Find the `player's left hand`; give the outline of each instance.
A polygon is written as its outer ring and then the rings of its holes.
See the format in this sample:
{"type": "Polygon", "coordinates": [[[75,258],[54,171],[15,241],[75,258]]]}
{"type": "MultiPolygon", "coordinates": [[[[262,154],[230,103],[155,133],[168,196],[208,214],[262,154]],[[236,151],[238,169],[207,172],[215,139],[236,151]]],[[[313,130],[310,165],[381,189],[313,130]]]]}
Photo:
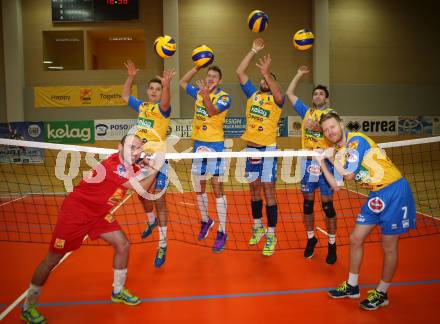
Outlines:
{"type": "Polygon", "coordinates": [[[199,89],[202,96],[209,96],[209,95],[213,88],[214,89],[216,85],[215,83],[210,86],[203,80],[200,80],[196,81],[196,84],[199,89]]]}

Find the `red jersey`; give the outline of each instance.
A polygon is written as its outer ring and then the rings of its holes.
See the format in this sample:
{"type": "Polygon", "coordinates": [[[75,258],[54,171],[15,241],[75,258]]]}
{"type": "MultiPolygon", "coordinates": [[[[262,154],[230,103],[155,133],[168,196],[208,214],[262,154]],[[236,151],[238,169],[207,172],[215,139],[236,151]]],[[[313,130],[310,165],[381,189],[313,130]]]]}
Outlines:
{"type": "MultiPolygon", "coordinates": [[[[63,203],[62,210],[66,213],[76,217],[81,217],[94,218],[105,217],[111,209],[119,203],[125,196],[127,189],[121,185],[128,181],[129,170],[126,170],[125,166],[121,163],[118,153],[115,153],[94,167],[90,172],[88,176],[83,179],[65,199],[63,203]]],[[[133,172],[137,172],[139,168],[133,164],[133,172]]]]}

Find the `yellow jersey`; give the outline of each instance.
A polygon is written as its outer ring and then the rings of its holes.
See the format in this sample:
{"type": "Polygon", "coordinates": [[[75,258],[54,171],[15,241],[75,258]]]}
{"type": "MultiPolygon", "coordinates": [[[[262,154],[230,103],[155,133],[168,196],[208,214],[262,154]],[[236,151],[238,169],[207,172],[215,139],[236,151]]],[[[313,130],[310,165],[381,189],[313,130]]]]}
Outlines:
{"type": "Polygon", "coordinates": [[[319,123],[321,116],[330,112],[334,112],[333,108],[322,108],[324,109],[310,108],[308,107],[298,98],[293,106],[294,108],[301,117],[303,119],[301,127],[302,139],[301,137],[302,144],[302,148],[311,150],[319,148],[324,149],[330,146],[328,142],[326,141],[319,123]]]}
{"type": "Polygon", "coordinates": [[[363,187],[367,188],[372,191],[377,191],[402,178],[402,174],[387,156],[385,151],[378,147],[376,143],[370,138],[364,134],[359,132],[346,132],[346,143],[345,147],[337,148],[336,159],[342,163],[348,171],[355,173],[355,181],[363,187]]]}
{"type": "Polygon", "coordinates": [[[210,93],[210,99],[214,106],[220,111],[217,115],[209,116],[203,101],[203,97],[199,92],[198,88],[188,84],[186,92],[195,99],[195,109],[192,127],[192,139],[195,140],[207,142],[217,142],[224,141],[224,128],[225,119],[231,103],[231,97],[219,87],[215,93],[210,93]]]}
{"type": "Polygon", "coordinates": [[[244,133],[241,138],[247,141],[263,146],[271,146],[276,145],[276,140],[278,133],[278,124],[282,111],[282,105],[280,106],[275,102],[274,97],[271,92],[262,92],[257,90],[249,79],[244,85],[241,85],[242,89],[247,96],[246,117],[246,128],[244,133]]]}

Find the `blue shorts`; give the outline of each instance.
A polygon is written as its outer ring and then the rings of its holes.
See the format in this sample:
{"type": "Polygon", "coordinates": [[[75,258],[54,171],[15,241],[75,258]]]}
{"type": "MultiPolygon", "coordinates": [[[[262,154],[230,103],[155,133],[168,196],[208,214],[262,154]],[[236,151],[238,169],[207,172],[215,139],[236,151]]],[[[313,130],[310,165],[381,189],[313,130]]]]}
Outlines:
{"type": "MultiPolygon", "coordinates": [[[[321,169],[317,161],[314,160],[302,159],[302,172],[303,176],[301,182],[301,189],[302,193],[314,193],[317,188],[319,187],[321,194],[325,196],[329,196],[333,195],[333,191],[330,186],[321,170],[321,169]]],[[[328,170],[333,173],[334,166],[327,160],[325,160],[328,170]]]]}
{"type": "MultiPolygon", "coordinates": [[[[222,158],[209,158],[211,159],[203,158],[197,158],[193,159],[192,166],[192,174],[197,175],[205,175],[209,174],[213,176],[220,176],[224,174],[225,170],[225,160],[222,158]]],[[[207,142],[199,141],[195,140],[193,152],[205,152],[209,151],[218,152],[224,152],[224,142],[207,142]]]]}
{"type": "Polygon", "coordinates": [[[360,213],[357,218],[356,224],[363,225],[367,225],[376,224],[381,226],[381,233],[390,235],[395,234],[402,234],[408,232],[409,228],[415,228],[416,216],[416,210],[414,198],[410,186],[405,178],[401,178],[395,182],[390,184],[382,189],[370,193],[367,201],[362,207],[360,213]]]}
{"type": "Polygon", "coordinates": [[[169,164],[168,160],[165,160],[165,162],[156,176],[156,182],[155,189],[158,190],[162,190],[166,188],[167,188],[169,182],[168,180],[168,176],[169,164]]]}
{"type": "MultiPolygon", "coordinates": [[[[277,157],[263,158],[247,158],[245,172],[246,170],[246,177],[249,182],[252,182],[259,179],[263,182],[276,182],[277,178],[277,157]]],[[[273,151],[277,151],[277,146],[253,147],[248,146],[244,151],[251,152],[258,152],[273,151]]]]}

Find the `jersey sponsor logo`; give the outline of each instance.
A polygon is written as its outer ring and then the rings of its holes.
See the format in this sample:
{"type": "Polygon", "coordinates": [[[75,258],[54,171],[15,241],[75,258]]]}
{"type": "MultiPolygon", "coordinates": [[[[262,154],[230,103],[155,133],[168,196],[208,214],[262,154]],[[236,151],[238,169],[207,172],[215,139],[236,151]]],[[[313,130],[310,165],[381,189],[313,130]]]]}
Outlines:
{"type": "Polygon", "coordinates": [[[202,128],[202,130],[206,131],[208,127],[205,125],[203,125],[202,128]]]}
{"type": "Polygon", "coordinates": [[[65,245],[65,240],[58,238],[56,238],[54,244],[54,248],[59,249],[63,249],[65,245]]]}
{"type": "Polygon", "coordinates": [[[224,107],[227,107],[230,102],[230,100],[229,96],[223,95],[225,96],[222,96],[218,99],[217,104],[218,104],[224,107]]]}
{"type": "Polygon", "coordinates": [[[367,204],[370,210],[375,213],[379,213],[383,211],[384,210],[386,206],[384,201],[381,198],[377,197],[376,197],[369,199],[367,204]]]}
{"type": "Polygon", "coordinates": [[[368,178],[369,172],[365,167],[361,166],[358,172],[355,176],[355,182],[362,182],[366,181],[367,176],[368,178]]]}
{"type": "Polygon", "coordinates": [[[153,128],[154,126],[154,120],[144,118],[140,117],[138,119],[138,123],[137,123],[139,127],[153,128]]]}
{"type": "Polygon", "coordinates": [[[321,175],[321,170],[319,166],[320,165],[314,164],[312,164],[307,167],[307,172],[312,175],[318,176],[321,175]]]}
{"type": "Polygon", "coordinates": [[[261,163],[262,162],[262,158],[260,157],[259,159],[258,157],[256,158],[250,157],[249,160],[250,164],[256,165],[261,163]]]}
{"type": "Polygon", "coordinates": [[[208,113],[207,112],[205,107],[201,106],[197,106],[196,111],[196,115],[199,115],[205,117],[209,117],[208,113]]]}
{"type": "Polygon", "coordinates": [[[311,136],[317,138],[323,138],[323,133],[306,128],[305,130],[305,134],[309,136],[311,136]]]}
{"type": "Polygon", "coordinates": [[[262,132],[264,129],[262,126],[259,126],[258,129],[258,131],[262,132]]]}
{"type": "Polygon", "coordinates": [[[252,114],[254,114],[262,117],[269,118],[270,114],[270,111],[262,108],[258,106],[254,105],[252,107],[251,105],[250,112],[252,114]]]}
{"type": "Polygon", "coordinates": [[[125,194],[126,191],[124,189],[120,188],[118,188],[108,200],[108,203],[113,206],[120,202],[123,198],[125,194]]]}
{"type": "Polygon", "coordinates": [[[209,147],[205,146],[199,146],[198,148],[197,146],[196,153],[205,152],[211,152],[211,149],[209,147]]]}
{"type": "Polygon", "coordinates": [[[405,228],[409,228],[409,220],[408,219],[404,219],[403,221],[402,219],[402,227],[405,228]]]}
{"type": "Polygon", "coordinates": [[[363,215],[359,214],[358,214],[356,222],[363,223],[366,221],[365,217],[363,215]]]}

